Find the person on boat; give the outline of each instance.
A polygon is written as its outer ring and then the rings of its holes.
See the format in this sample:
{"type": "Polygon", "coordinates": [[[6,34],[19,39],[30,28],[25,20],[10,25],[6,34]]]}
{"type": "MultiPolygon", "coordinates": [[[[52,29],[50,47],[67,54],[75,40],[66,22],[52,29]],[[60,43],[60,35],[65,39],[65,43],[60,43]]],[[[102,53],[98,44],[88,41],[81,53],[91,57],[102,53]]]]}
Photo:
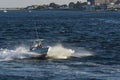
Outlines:
{"type": "Polygon", "coordinates": [[[42,44],[38,43],[36,43],[36,44],[31,46],[30,49],[30,50],[34,50],[36,48],[43,48],[42,44]]]}
{"type": "Polygon", "coordinates": [[[40,44],[36,46],[38,47],[36,48],[42,48],[42,45],[40,44]]]}
{"type": "Polygon", "coordinates": [[[30,47],[30,50],[33,50],[41,48],[46,48],[41,44],[43,43],[39,40],[37,40],[33,42],[30,47]]]}

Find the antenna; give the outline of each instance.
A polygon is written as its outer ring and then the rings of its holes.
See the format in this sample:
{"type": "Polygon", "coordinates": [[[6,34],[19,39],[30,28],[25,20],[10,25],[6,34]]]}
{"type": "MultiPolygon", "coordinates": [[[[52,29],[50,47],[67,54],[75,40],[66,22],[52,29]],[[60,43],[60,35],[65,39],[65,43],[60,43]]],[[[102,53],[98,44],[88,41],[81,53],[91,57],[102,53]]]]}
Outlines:
{"type": "Polygon", "coordinates": [[[39,39],[37,27],[35,22],[35,28],[36,34],[36,38],[39,39]]]}

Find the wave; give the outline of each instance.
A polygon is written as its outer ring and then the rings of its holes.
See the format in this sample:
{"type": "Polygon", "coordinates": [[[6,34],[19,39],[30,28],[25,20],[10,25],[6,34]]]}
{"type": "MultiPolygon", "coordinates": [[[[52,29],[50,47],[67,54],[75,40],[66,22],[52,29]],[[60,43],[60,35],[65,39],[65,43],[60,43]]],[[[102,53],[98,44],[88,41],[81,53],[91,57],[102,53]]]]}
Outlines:
{"type": "Polygon", "coordinates": [[[71,56],[79,58],[84,57],[93,56],[93,53],[89,51],[85,50],[78,50],[80,51],[76,51],[75,54],[74,54],[71,56]]]}
{"type": "MultiPolygon", "coordinates": [[[[46,56],[47,59],[67,59],[71,57],[78,57],[81,58],[79,57],[91,56],[92,54],[92,53],[85,51],[81,51],[83,50],[76,51],[72,49],[69,49],[64,47],[60,44],[58,44],[54,46],[49,46],[49,49],[46,56]]],[[[30,52],[28,47],[22,46],[18,47],[17,48],[13,50],[5,49],[0,49],[0,61],[7,61],[17,59],[25,59],[36,58],[40,56],[40,54],[36,53],[30,52]]]]}
{"type": "Polygon", "coordinates": [[[75,51],[71,49],[68,49],[62,46],[61,44],[57,44],[56,46],[50,47],[49,48],[48,52],[46,57],[48,58],[57,59],[66,59],[70,57],[75,51]]]}
{"type": "Polygon", "coordinates": [[[7,61],[17,59],[21,59],[30,58],[38,56],[38,54],[36,53],[29,52],[29,50],[25,47],[19,47],[14,50],[4,49],[0,49],[0,61],[7,61]]]}

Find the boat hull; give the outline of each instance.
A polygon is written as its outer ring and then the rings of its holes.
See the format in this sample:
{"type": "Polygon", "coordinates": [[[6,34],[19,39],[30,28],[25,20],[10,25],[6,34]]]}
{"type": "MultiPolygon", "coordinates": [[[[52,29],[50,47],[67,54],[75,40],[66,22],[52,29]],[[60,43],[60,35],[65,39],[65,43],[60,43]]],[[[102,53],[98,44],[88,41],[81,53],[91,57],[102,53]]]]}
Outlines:
{"type": "Polygon", "coordinates": [[[32,52],[36,53],[42,55],[43,55],[47,54],[49,48],[36,48],[32,50],[29,51],[32,52]]]}

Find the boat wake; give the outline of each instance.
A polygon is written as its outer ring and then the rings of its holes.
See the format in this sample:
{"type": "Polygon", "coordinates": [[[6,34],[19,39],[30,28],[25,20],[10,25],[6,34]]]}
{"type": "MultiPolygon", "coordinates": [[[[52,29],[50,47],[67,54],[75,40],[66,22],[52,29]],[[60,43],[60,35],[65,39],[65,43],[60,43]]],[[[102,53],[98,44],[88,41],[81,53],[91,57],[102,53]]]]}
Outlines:
{"type": "Polygon", "coordinates": [[[58,44],[56,45],[51,47],[50,45],[48,52],[46,56],[46,58],[51,59],[67,59],[72,57],[77,58],[85,57],[89,56],[93,56],[93,53],[82,48],[76,49],[69,49],[64,47],[60,44],[58,44]]]}
{"type": "Polygon", "coordinates": [[[52,47],[49,47],[49,49],[46,57],[48,58],[55,59],[65,59],[69,58],[72,54],[74,54],[75,51],[71,49],[68,49],[64,47],[60,44],[57,45],[52,47]]]}
{"type": "Polygon", "coordinates": [[[77,58],[85,57],[92,56],[94,55],[94,53],[85,49],[80,47],[80,48],[75,49],[75,54],[70,55],[77,58]]]}
{"type": "Polygon", "coordinates": [[[37,53],[33,53],[29,52],[27,48],[23,47],[19,47],[14,50],[4,49],[0,49],[0,61],[7,61],[17,59],[24,59],[38,56],[38,54],[37,53]]]}
{"type": "MultiPolygon", "coordinates": [[[[41,55],[40,54],[31,52],[28,50],[30,49],[24,46],[19,46],[21,47],[17,47],[17,48],[13,50],[5,49],[0,49],[0,61],[6,61],[18,59],[26,59],[37,58],[41,55]]],[[[59,44],[55,46],[49,46],[49,49],[46,56],[44,57],[47,59],[67,59],[71,57],[71,56],[74,57],[78,57],[91,56],[92,54],[88,52],[83,52],[83,51],[78,53],[78,52],[73,51],[75,50],[69,49],[68,49],[59,44]]]]}

